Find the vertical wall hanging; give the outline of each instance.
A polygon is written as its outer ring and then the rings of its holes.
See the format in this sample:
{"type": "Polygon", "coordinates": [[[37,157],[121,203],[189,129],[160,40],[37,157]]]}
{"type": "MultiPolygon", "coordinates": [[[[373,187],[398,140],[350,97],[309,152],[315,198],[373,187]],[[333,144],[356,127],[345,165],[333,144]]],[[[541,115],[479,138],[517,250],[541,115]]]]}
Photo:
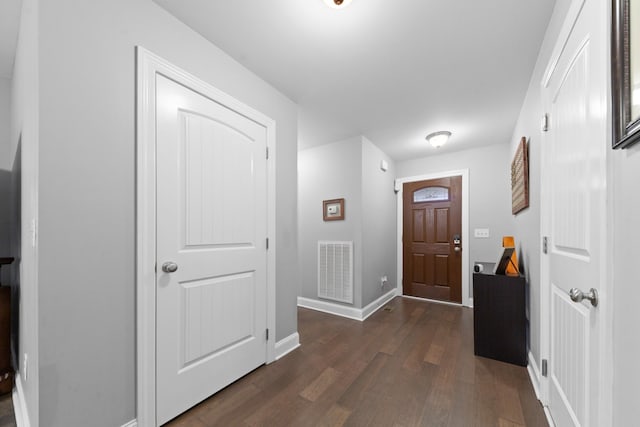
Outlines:
{"type": "Polygon", "coordinates": [[[519,145],[517,149],[513,160],[511,164],[511,179],[512,201],[512,214],[516,214],[529,206],[529,195],[528,150],[526,137],[522,137],[519,145]]]}

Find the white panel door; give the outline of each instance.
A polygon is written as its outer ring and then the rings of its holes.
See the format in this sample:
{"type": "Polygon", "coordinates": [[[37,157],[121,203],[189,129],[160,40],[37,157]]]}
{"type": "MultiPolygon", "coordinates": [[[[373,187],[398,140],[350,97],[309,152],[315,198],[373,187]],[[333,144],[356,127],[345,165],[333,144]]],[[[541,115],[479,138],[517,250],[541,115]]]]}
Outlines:
{"type": "Polygon", "coordinates": [[[248,118],[158,74],[156,99],[157,129],[157,277],[157,422],[164,423],[266,362],[266,247],[267,225],[266,184],[266,129],[248,118]]]}
{"type": "Polygon", "coordinates": [[[600,376],[598,353],[600,322],[600,310],[587,300],[575,302],[568,295],[573,287],[585,292],[592,288],[599,290],[603,287],[606,235],[606,153],[608,141],[606,122],[606,61],[602,61],[605,41],[600,28],[597,0],[587,0],[576,21],[545,91],[545,95],[550,114],[550,129],[545,139],[544,162],[542,172],[547,186],[542,195],[548,206],[549,230],[549,274],[548,278],[550,303],[549,407],[556,426],[598,426],[598,383],[600,376]]]}

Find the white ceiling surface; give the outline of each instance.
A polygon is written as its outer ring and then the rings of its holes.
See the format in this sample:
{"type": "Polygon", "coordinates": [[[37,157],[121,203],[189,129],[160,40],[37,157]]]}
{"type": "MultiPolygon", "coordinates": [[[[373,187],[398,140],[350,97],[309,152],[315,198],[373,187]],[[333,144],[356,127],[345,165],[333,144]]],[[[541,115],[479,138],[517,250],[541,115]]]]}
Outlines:
{"type": "MultiPolygon", "coordinates": [[[[299,104],[299,148],[306,148],[363,134],[392,157],[399,160],[492,144],[509,142],[555,0],[394,0],[356,0],[344,10],[329,9],[321,0],[154,0],[159,4],[299,104]],[[436,150],[423,141],[427,133],[448,129],[454,133],[449,144],[436,150]]],[[[0,0],[0,77],[11,78],[22,0],[0,0]]]]}
{"type": "Polygon", "coordinates": [[[18,35],[20,16],[22,0],[0,0],[0,78],[11,78],[13,73],[13,68],[16,46],[18,35]]]}
{"type": "Polygon", "coordinates": [[[357,135],[364,135],[394,159],[399,160],[510,141],[555,0],[354,0],[347,8],[340,10],[329,9],[321,0],[232,0],[153,0],[296,102],[300,107],[299,148],[303,149],[357,135]],[[429,132],[449,129],[453,135],[448,145],[437,150],[427,146],[424,138],[429,132]]]}

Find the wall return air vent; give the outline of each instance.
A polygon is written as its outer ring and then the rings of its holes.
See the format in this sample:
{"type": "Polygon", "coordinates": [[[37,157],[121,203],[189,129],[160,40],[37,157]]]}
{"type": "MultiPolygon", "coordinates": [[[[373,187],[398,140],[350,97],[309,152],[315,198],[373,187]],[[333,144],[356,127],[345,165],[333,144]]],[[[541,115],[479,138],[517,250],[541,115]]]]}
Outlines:
{"type": "Polygon", "coordinates": [[[353,241],[318,241],[318,297],[353,304],[353,241]]]}

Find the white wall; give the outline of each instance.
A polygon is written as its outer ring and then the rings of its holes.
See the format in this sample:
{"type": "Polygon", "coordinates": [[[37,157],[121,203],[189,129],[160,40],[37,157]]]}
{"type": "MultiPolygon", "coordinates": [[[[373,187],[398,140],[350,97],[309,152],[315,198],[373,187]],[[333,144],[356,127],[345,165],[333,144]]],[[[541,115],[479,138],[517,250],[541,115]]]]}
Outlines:
{"type": "Polygon", "coordinates": [[[395,172],[395,163],[381,150],[370,141],[363,137],[362,150],[362,245],[363,249],[362,260],[362,307],[366,306],[387,292],[396,287],[397,268],[396,251],[396,196],[394,190],[395,172]],[[386,173],[380,169],[380,164],[383,159],[389,164],[386,173]],[[389,282],[382,288],[380,280],[381,276],[387,276],[389,282]]]}
{"type": "MultiPolygon", "coordinates": [[[[517,242],[519,238],[518,233],[514,234],[513,219],[511,213],[511,197],[509,144],[504,143],[474,149],[410,160],[397,163],[397,177],[402,178],[469,168],[469,202],[470,262],[472,266],[474,262],[495,262],[498,258],[499,252],[502,245],[502,237],[506,235],[514,235],[517,242]],[[491,237],[485,240],[472,237],[474,228],[489,228],[491,237]]],[[[470,295],[472,295],[472,277],[469,277],[470,295]]],[[[469,275],[474,274],[471,267],[469,275]]]]}
{"type": "MultiPolygon", "coordinates": [[[[11,202],[11,173],[13,156],[11,155],[10,132],[11,115],[10,110],[11,88],[11,80],[0,76],[0,257],[5,257],[10,255],[10,224],[11,202]]],[[[0,269],[0,283],[9,285],[10,267],[0,269]]]]}
{"type": "Polygon", "coordinates": [[[395,195],[393,189],[395,174],[394,162],[370,141],[360,136],[337,142],[302,150],[298,153],[299,209],[299,242],[301,275],[300,296],[317,300],[317,241],[322,240],[349,240],[354,242],[354,307],[361,309],[395,287],[396,264],[395,253],[396,226],[395,221],[395,195]],[[322,200],[345,198],[345,221],[322,221],[322,200]],[[390,167],[385,173],[380,168],[380,160],[386,160],[390,167]],[[386,274],[390,281],[382,289],[380,278],[386,274]]]}
{"type": "Polygon", "coordinates": [[[39,51],[38,28],[38,11],[39,5],[37,0],[23,0],[21,17],[11,90],[11,128],[9,157],[12,164],[12,186],[14,191],[18,184],[22,191],[21,196],[13,195],[15,200],[20,200],[20,218],[12,217],[12,255],[17,259],[13,271],[12,284],[19,297],[19,343],[13,343],[14,347],[19,347],[19,374],[15,380],[24,392],[24,402],[31,425],[35,427],[39,426],[39,396],[38,289],[38,240],[34,225],[38,223],[38,158],[39,136],[39,98],[38,57],[39,51]],[[24,355],[28,355],[28,370],[24,363],[24,355]],[[21,241],[26,243],[20,246],[21,241]]]}
{"type": "Polygon", "coordinates": [[[300,296],[312,299],[318,299],[317,290],[317,244],[319,240],[354,241],[354,307],[362,307],[362,263],[363,257],[362,234],[362,191],[361,187],[362,169],[362,137],[355,137],[350,139],[303,150],[298,152],[298,194],[299,208],[298,212],[299,232],[300,296]],[[323,200],[345,198],[345,221],[323,221],[322,210],[323,200]]]}
{"type": "Polygon", "coordinates": [[[83,426],[91,419],[91,426],[120,426],[135,418],[135,266],[134,247],[135,193],[135,46],[140,45],[235,97],[275,120],[277,124],[277,222],[276,226],[277,264],[277,340],[297,331],[296,309],[297,283],[296,164],[297,130],[297,108],[295,104],[149,0],[119,0],[95,2],[60,1],[40,1],[39,26],[40,143],[39,180],[39,308],[40,392],[39,413],[42,426],[83,426]]]}
{"type": "Polygon", "coordinates": [[[640,352],[640,335],[637,330],[640,323],[640,313],[637,296],[640,285],[638,270],[638,243],[640,239],[640,199],[638,195],[638,182],[640,182],[640,143],[623,151],[617,150],[612,153],[613,197],[613,230],[614,234],[613,261],[614,278],[612,294],[613,298],[613,401],[613,426],[635,426],[640,418],[640,406],[638,402],[638,386],[640,382],[640,369],[638,363],[640,352]]]}
{"type": "Polygon", "coordinates": [[[540,312],[541,308],[540,293],[540,280],[541,220],[540,200],[541,178],[541,121],[543,113],[541,82],[565,16],[572,0],[557,0],[556,5],[547,29],[530,82],[528,90],[511,140],[510,157],[513,157],[522,136],[527,137],[529,150],[529,173],[530,205],[528,209],[517,214],[514,218],[516,241],[520,263],[526,276],[529,290],[528,297],[529,329],[529,349],[538,366],[540,365],[540,312]]]}

